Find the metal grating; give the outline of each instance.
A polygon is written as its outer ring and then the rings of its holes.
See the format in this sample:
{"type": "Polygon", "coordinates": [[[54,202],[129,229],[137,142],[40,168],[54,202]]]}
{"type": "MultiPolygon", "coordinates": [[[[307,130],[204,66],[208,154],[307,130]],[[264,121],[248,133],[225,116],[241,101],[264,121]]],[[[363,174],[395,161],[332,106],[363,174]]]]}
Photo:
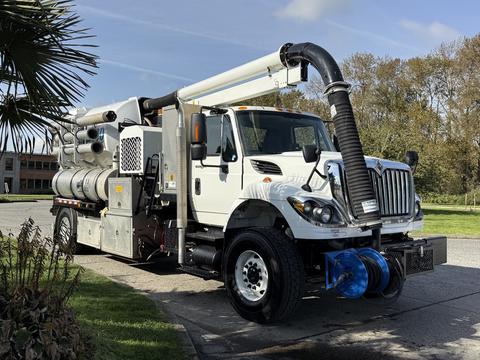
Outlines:
{"type": "Polygon", "coordinates": [[[429,271],[433,271],[434,267],[433,254],[433,248],[425,249],[422,257],[419,252],[405,252],[405,267],[406,275],[412,275],[418,273],[429,271]]]}
{"type": "Polygon", "coordinates": [[[411,179],[411,175],[408,170],[392,169],[385,169],[380,176],[375,169],[370,168],[369,173],[377,201],[379,205],[381,216],[387,217],[392,216],[402,216],[409,215],[412,210],[412,194],[413,185],[411,179]]]}
{"type": "Polygon", "coordinates": [[[279,166],[273,163],[265,161],[257,160],[251,160],[252,167],[258,172],[264,174],[282,175],[282,172],[279,166]]]}
{"type": "Polygon", "coordinates": [[[133,137],[129,138],[125,138],[121,140],[121,147],[120,166],[122,171],[135,171],[142,172],[142,139],[139,137],[133,137]]]}

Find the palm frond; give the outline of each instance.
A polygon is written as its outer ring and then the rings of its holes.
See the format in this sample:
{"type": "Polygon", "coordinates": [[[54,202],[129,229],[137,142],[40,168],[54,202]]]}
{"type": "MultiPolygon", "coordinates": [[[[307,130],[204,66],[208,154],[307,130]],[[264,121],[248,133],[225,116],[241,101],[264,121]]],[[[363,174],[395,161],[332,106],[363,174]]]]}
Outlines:
{"type": "Polygon", "coordinates": [[[4,149],[9,138],[15,148],[33,148],[35,136],[49,133],[44,131],[50,120],[57,123],[64,121],[63,114],[67,108],[82,98],[89,85],[82,76],[94,75],[97,57],[84,50],[94,46],[83,44],[83,40],[91,38],[87,30],[79,27],[81,20],[78,15],[71,11],[73,2],[69,0],[1,0],[0,5],[0,110],[0,149],[4,149]]]}
{"type": "MultiPolygon", "coordinates": [[[[0,153],[6,151],[9,140],[13,147],[14,152],[32,152],[35,148],[37,138],[42,139],[45,149],[49,149],[51,144],[51,137],[46,129],[51,126],[51,122],[63,123],[65,120],[62,113],[54,112],[46,113],[48,112],[38,113],[27,97],[15,97],[10,95],[0,97],[0,153]]],[[[42,104],[47,108],[51,108],[50,104],[42,104]]]]}

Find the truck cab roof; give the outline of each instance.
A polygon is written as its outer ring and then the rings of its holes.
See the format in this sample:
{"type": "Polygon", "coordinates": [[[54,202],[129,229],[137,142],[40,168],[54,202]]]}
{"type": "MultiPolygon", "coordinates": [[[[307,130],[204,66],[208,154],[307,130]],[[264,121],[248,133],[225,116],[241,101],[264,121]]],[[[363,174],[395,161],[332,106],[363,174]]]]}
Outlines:
{"type": "Polygon", "coordinates": [[[292,113],[301,114],[309,116],[316,117],[324,121],[324,120],[320,118],[317,114],[302,111],[295,109],[278,107],[262,106],[237,105],[239,106],[231,106],[230,108],[234,111],[270,111],[279,112],[292,113]]]}

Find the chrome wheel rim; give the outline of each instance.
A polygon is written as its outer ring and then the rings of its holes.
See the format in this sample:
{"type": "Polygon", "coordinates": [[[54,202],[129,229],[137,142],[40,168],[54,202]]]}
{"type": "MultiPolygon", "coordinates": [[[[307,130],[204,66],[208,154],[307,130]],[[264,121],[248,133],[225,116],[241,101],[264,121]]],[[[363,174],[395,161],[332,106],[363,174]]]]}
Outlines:
{"type": "Polygon", "coordinates": [[[255,302],[261,300],[266,294],[268,286],[268,270],[264,260],[259,254],[251,250],[246,250],[240,254],[236,262],[235,269],[235,280],[237,288],[243,297],[250,301],[255,302]]]}

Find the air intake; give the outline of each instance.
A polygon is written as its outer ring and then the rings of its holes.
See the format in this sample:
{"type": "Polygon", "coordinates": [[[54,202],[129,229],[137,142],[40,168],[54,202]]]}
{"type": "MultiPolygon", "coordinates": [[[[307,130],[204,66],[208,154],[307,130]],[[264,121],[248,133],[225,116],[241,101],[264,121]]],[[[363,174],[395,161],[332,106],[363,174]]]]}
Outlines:
{"type": "Polygon", "coordinates": [[[273,163],[265,161],[257,160],[251,160],[252,167],[258,172],[262,174],[282,175],[282,172],[279,166],[273,163]]]}

